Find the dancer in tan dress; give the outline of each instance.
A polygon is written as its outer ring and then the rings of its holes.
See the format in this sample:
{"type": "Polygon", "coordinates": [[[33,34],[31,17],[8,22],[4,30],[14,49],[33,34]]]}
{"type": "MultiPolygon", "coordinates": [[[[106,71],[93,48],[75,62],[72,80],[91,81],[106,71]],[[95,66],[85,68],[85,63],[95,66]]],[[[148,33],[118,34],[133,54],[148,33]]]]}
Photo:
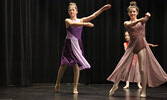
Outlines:
{"type": "MultiPolygon", "coordinates": [[[[134,55],[131,62],[127,67],[125,71],[123,79],[120,80],[125,81],[126,81],[126,85],[122,88],[127,89],[129,89],[130,83],[128,82],[136,82],[139,89],[141,89],[142,88],[141,83],[140,85],[141,79],[139,69],[138,59],[137,54],[134,54],[134,55]]],[[[128,32],[126,31],[124,35],[125,35],[125,38],[126,42],[124,42],[123,46],[124,44],[124,50],[126,51],[128,46],[130,42],[130,36],[128,32]]],[[[156,43],[156,45],[149,43],[147,44],[151,47],[157,47],[158,46],[156,43]]]]}
{"type": "Polygon", "coordinates": [[[113,72],[107,79],[108,80],[114,82],[114,84],[110,91],[109,90],[109,94],[111,97],[118,88],[118,85],[120,81],[124,76],[125,70],[127,66],[131,63],[133,55],[137,53],[139,65],[139,69],[141,77],[142,88],[141,92],[140,97],[146,97],[146,85],[153,87],[158,86],[166,82],[167,82],[167,75],[159,63],[154,56],[145,38],[145,25],[147,21],[151,15],[147,12],[143,18],[137,19],[137,16],[139,12],[139,8],[137,6],[135,1],[131,1],[133,2],[130,2],[130,5],[127,10],[128,10],[128,14],[130,18],[130,21],[126,21],[125,20],[124,25],[130,36],[131,40],[126,51],[121,59],[113,72]]]}

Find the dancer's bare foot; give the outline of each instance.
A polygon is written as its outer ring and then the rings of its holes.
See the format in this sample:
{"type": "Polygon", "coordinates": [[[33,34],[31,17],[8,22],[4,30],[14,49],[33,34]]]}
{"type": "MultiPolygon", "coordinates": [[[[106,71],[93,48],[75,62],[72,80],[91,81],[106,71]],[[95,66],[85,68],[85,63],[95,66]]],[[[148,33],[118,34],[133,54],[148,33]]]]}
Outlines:
{"type": "Polygon", "coordinates": [[[118,86],[113,86],[109,92],[109,96],[112,96],[118,88],[118,86]]]}
{"type": "Polygon", "coordinates": [[[55,84],[55,92],[59,92],[60,90],[60,84],[55,84]]]}
{"type": "Polygon", "coordinates": [[[147,92],[143,91],[140,96],[141,98],[145,98],[146,97],[146,93],[147,92]]]}
{"type": "Polygon", "coordinates": [[[141,94],[140,96],[141,98],[145,98],[146,96],[146,94],[141,94]]]}
{"type": "Polygon", "coordinates": [[[77,89],[73,89],[73,93],[75,94],[79,94],[78,93],[77,89]]]}
{"type": "Polygon", "coordinates": [[[126,89],[129,89],[129,85],[127,85],[122,88],[126,89]]]}

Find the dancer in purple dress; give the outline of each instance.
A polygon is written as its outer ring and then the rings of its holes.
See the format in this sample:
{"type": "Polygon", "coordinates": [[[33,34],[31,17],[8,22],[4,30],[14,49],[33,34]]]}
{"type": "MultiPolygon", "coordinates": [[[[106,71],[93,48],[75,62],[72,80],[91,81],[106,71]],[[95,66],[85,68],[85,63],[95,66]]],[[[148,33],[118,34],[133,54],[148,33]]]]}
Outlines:
{"type": "Polygon", "coordinates": [[[108,10],[111,6],[112,5],[108,4],[104,6],[97,11],[91,15],[90,16],[79,19],[77,17],[78,10],[77,9],[76,3],[70,3],[68,8],[68,12],[70,16],[70,18],[65,19],[66,29],[67,33],[63,48],[62,53],[61,59],[61,63],[59,69],[57,77],[57,80],[55,86],[55,92],[59,92],[60,85],[61,79],[63,75],[66,68],[66,66],[73,66],[74,74],[74,82],[73,93],[78,93],[77,87],[78,89],[79,73],[80,73],[79,71],[81,70],[90,68],[90,66],[86,59],[84,58],[83,54],[83,50],[81,37],[82,31],[82,26],[93,27],[95,26],[90,22],[89,21],[95,18],[101,13],[105,10],[108,10]]]}
{"type": "MultiPolygon", "coordinates": [[[[125,89],[128,89],[130,85],[129,82],[137,82],[137,85],[140,90],[142,88],[141,83],[140,85],[141,79],[139,69],[138,59],[137,54],[134,54],[134,55],[131,62],[127,67],[125,71],[123,79],[120,80],[125,81],[126,81],[126,86],[122,87],[125,89]]],[[[125,34],[125,38],[126,42],[124,42],[123,46],[124,44],[124,50],[126,51],[128,46],[130,42],[130,37],[128,32],[126,30],[125,34]]],[[[153,45],[155,44],[148,43],[149,46],[153,47],[157,47],[159,45],[153,45]]]]}
{"type": "Polygon", "coordinates": [[[121,59],[113,72],[107,79],[108,80],[114,82],[114,84],[109,93],[110,96],[114,94],[115,90],[119,89],[118,88],[118,85],[120,81],[124,76],[124,73],[126,68],[132,60],[133,55],[137,53],[139,65],[139,69],[141,77],[142,88],[141,92],[140,97],[146,97],[146,84],[151,87],[159,86],[159,85],[164,83],[167,82],[167,75],[158,62],[154,56],[150,48],[149,47],[145,38],[145,25],[150,16],[151,16],[150,13],[146,13],[145,17],[143,17],[139,19],[137,19],[137,14],[138,16],[139,9],[137,6],[135,1],[131,1],[133,2],[130,2],[130,5],[127,10],[128,10],[128,14],[130,18],[130,21],[126,21],[125,20],[124,25],[130,36],[131,40],[126,51],[121,59]]]}

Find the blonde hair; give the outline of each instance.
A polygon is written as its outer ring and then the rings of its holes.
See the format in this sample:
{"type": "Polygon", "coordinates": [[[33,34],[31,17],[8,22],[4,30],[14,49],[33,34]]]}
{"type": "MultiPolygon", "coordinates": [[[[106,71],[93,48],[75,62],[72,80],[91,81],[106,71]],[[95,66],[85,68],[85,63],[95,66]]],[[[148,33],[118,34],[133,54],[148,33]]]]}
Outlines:
{"type": "Polygon", "coordinates": [[[70,2],[68,8],[73,7],[71,6],[75,7],[76,10],[78,10],[76,3],[72,2],[70,2]]]}
{"type": "Polygon", "coordinates": [[[139,12],[139,9],[136,2],[135,1],[131,1],[129,7],[127,9],[128,13],[131,7],[132,8],[136,8],[137,12],[139,12]]]}

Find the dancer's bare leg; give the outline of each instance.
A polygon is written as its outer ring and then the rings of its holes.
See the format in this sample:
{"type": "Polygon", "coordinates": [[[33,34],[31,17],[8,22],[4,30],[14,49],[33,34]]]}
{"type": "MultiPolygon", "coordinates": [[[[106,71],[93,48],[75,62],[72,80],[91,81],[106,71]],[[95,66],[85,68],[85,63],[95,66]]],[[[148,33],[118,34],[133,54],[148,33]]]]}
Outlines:
{"type": "Polygon", "coordinates": [[[74,80],[73,93],[76,94],[78,93],[78,85],[79,77],[80,73],[78,64],[74,64],[73,71],[74,69],[74,80]]]}
{"type": "Polygon", "coordinates": [[[59,92],[60,90],[60,83],[63,75],[66,68],[67,64],[63,64],[65,65],[60,66],[58,71],[56,84],[55,85],[55,92],[59,92]]]}
{"type": "MultiPolygon", "coordinates": [[[[123,76],[126,69],[126,67],[125,68],[124,70],[119,77],[119,80],[116,82],[114,82],[113,87],[110,89],[109,94],[111,96],[116,92],[114,91],[118,89],[118,85],[120,81],[123,76]]],[[[128,66],[129,62],[131,61],[134,54],[132,52],[131,54],[128,58],[127,63],[124,65],[127,66],[128,66]]]]}
{"type": "Polygon", "coordinates": [[[129,81],[126,81],[126,85],[122,88],[127,89],[129,88],[129,81]]]}
{"type": "Polygon", "coordinates": [[[141,76],[142,89],[140,97],[146,97],[146,49],[145,48],[141,50],[138,54],[139,68],[141,76]]]}

